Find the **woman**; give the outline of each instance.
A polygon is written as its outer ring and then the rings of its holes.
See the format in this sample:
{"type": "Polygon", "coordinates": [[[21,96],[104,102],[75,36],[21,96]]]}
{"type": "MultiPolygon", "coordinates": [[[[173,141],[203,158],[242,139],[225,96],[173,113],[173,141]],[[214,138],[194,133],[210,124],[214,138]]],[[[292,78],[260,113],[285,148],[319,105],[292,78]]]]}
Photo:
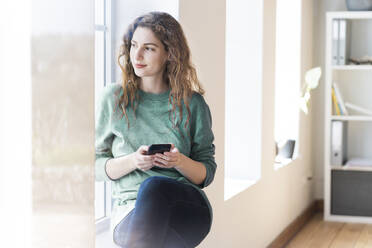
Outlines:
{"type": "Polygon", "coordinates": [[[118,246],[131,248],[142,247],[160,248],[195,247],[203,240],[210,231],[212,220],[212,208],[202,188],[208,186],[213,180],[216,168],[214,156],[215,148],[213,144],[214,136],[211,129],[211,116],[209,108],[202,96],[204,92],[197,78],[195,70],[191,64],[189,49],[180,24],[169,14],[158,12],[151,12],[136,19],[129,27],[124,36],[118,60],[122,73],[122,84],[112,84],[105,88],[97,109],[96,130],[96,161],[95,168],[97,180],[112,181],[112,195],[114,202],[112,217],[113,239],[118,246]],[[170,152],[146,155],[150,144],[172,144],[170,152]]]}

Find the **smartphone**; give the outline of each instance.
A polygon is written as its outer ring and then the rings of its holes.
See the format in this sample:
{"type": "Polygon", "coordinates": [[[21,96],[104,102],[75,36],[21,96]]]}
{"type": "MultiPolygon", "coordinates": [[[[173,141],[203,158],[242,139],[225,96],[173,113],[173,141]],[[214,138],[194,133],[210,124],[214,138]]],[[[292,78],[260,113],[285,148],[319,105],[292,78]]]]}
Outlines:
{"type": "Polygon", "coordinates": [[[164,154],[162,153],[166,152],[169,152],[171,148],[171,144],[152,144],[149,148],[147,152],[147,155],[152,155],[158,153],[164,154]]]}

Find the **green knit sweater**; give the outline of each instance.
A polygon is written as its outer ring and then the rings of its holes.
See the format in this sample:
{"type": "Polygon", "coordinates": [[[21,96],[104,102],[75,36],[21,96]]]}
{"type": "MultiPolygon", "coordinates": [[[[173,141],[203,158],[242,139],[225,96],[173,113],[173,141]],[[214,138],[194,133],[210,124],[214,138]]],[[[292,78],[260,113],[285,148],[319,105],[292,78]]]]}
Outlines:
{"type": "MultiPolygon", "coordinates": [[[[111,84],[104,89],[96,109],[96,150],[95,173],[96,181],[112,181],[112,196],[114,200],[111,228],[115,227],[134,207],[140,185],[147,178],[153,176],[163,176],[171,178],[183,183],[191,185],[200,191],[210,209],[212,220],[212,208],[202,188],[208,186],[213,180],[216,168],[216,164],[214,159],[215,147],[213,143],[214,137],[211,128],[212,123],[210,110],[203,97],[197,93],[193,94],[189,103],[191,114],[188,126],[185,130],[184,125],[187,119],[187,110],[183,104],[183,119],[178,129],[174,129],[169,113],[171,106],[169,102],[169,91],[159,94],[152,94],[139,90],[140,97],[135,118],[132,108],[127,108],[127,113],[129,120],[129,130],[125,117],[117,106],[118,97],[122,95],[123,91],[120,84],[111,84]],[[142,145],[160,144],[161,143],[173,143],[180,152],[194,160],[202,163],[206,168],[206,179],[201,185],[195,185],[174,168],[166,169],[155,166],[147,172],[137,169],[113,182],[107,175],[105,169],[106,162],[110,159],[126,155],[135,152],[142,145]]],[[[180,122],[178,111],[175,121],[180,122]]]]}

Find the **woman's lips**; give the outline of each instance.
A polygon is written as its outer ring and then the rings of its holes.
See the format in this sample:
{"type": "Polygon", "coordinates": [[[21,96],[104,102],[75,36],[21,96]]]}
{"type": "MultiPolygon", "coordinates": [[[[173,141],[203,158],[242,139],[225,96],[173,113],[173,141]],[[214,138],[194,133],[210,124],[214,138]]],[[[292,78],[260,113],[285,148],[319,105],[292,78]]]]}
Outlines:
{"type": "Polygon", "coordinates": [[[135,67],[138,68],[143,68],[147,65],[139,64],[135,64],[135,67]]]}

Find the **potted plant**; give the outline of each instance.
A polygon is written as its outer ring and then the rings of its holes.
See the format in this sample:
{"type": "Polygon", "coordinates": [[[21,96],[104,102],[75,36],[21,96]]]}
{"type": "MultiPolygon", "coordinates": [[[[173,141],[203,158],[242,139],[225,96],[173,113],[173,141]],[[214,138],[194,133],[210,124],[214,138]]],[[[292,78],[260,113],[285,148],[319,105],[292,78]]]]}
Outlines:
{"type": "Polygon", "coordinates": [[[321,75],[321,69],[320,67],[316,67],[307,71],[305,75],[305,83],[303,86],[301,95],[300,100],[300,109],[306,114],[308,114],[308,106],[311,96],[310,91],[318,87],[319,82],[321,75]]]}

